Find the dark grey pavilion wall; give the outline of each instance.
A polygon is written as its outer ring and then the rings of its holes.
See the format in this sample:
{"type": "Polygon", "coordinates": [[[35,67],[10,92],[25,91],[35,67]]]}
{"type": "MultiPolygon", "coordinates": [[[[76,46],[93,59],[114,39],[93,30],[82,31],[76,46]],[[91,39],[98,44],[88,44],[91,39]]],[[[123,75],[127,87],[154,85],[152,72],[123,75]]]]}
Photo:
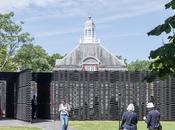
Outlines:
{"type": "Polygon", "coordinates": [[[16,113],[13,113],[16,115],[16,119],[22,120],[25,121],[30,122],[32,121],[32,117],[31,113],[32,115],[31,102],[31,88],[32,74],[31,70],[23,70],[25,71],[21,71],[19,74],[18,80],[18,84],[16,88],[16,94],[15,99],[16,97],[16,103],[13,105],[16,105],[16,113]]]}
{"type": "Polygon", "coordinates": [[[12,118],[30,122],[32,122],[32,116],[31,118],[32,110],[31,102],[32,98],[32,88],[34,87],[32,83],[33,82],[35,81],[37,83],[38,89],[38,104],[38,118],[43,119],[49,119],[50,117],[50,89],[51,77],[51,73],[34,73],[30,70],[23,70],[25,71],[17,72],[0,72],[0,80],[2,80],[6,81],[6,118],[12,118]]]}
{"type": "Polygon", "coordinates": [[[143,79],[147,73],[143,72],[130,72],[110,71],[96,72],[74,71],[56,71],[52,73],[33,73],[29,70],[24,70],[26,71],[12,73],[8,72],[0,72],[0,80],[5,80],[7,85],[6,94],[6,114],[7,118],[17,118],[17,119],[31,122],[31,97],[32,99],[31,90],[32,85],[31,82],[35,81],[38,85],[38,93],[39,109],[38,118],[45,119],[49,118],[54,119],[58,119],[59,116],[58,109],[61,99],[64,98],[70,103],[72,107],[70,115],[72,119],[82,120],[91,119],[110,120],[114,120],[119,118],[119,112],[123,112],[129,103],[134,103],[136,106],[136,112],[138,113],[140,120],[146,114],[146,110],[145,106],[147,101],[153,101],[161,112],[161,116],[162,120],[175,120],[175,78],[170,77],[164,81],[157,79],[152,83],[147,83],[143,81],[143,79]],[[118,96],[120,92],[121,96],[118,96]]]}
{"type": "Polygon", "coordinates": [[[5,93],[6,97],[6,118],[15,118],[15,114],[14,116],[15,110],[15,87],[17,84],[18,76],[19,74],[15,72],[0,72],[0,80],[4,80],[6,83],[6,95],[5,93]]]}
{"type": "Polygon", "coordinates": [[[50,119],[50,89],[51,79],[52,73],[49,73],[41,72],[39,73],[32,73],[33,81],[35,81],[37,85],[37,100],[38,104],[37,113],[37,118],[42,119],[50,119]]]}
{"type": "Polygon", "coordinates": [[[174,90],[175,85],[174,82],[174,78],[169,77],[166,81],[162,81],[158,79],[152,83],[148,83],[143,80],[147,74],[147,72],[132,72],[124,71],[126,72],[116,71],[101,71],[97,72],[75,71],[55,71],[53,73],[51,89],[51,106],[50,110],[51,110],[50,114],[52,119],[57,119],[59,115],[58,108],[59,108],[60,100],[64,98],[72,106],[71,110],[70,115],[72,119],[77,120],[86,120],[90,119],[93,120],[110,120],[119,119],[119,114],[126,110],[126,108],[129,103],[134,103],[136,107],[136,111],[139,115],[139,119],[142,120],[142,117],[147,113],[146,106],[146,102],[151,101],[155,103],[157,108],[161,111],[161,115],[162,120],[175,120],[175,109],[173,109],[175,104],[175,98],[174,100],[175,95],[174,90]]]}

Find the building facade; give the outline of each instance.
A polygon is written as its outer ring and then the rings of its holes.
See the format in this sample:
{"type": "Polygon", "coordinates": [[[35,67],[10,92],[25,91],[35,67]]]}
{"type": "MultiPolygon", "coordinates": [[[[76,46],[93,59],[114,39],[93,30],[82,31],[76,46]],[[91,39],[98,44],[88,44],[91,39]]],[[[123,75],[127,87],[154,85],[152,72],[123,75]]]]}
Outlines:
{"type": "Polygon", "coordinates": [[[26,70],[19,72],[0,72],[0,105],[4,113],[4,117],[7,118],[17,119],[30,122],[36,122],[32,118],[32,104],[31,102],[33,95],[36,95],[38,104],[37,109],[37,119],[50,119],[57,120],[59,116],[59,107],[61,99],[66,99],[71,106],[70,117],[73,120],[115,120],[120,119],[121,115],[129,103],[134,103],[138,117],[140,121],[147,112],[146,105],[149,101],[153,102],[160,111],[162,120],[175,120],[175,78],[169,77],[163,81],[157,78],[156,80],[151,83],[146,83],[145,78],[148,74],[148,72],[131,72],[127,71],[126,65],[120,60],[114,56],[101,45],[99,40],[95,39],[95,25],[90,16],[85,23],[84,32],[84,36],[77,47],[69,54],[61,60],[57,60],[53,72],[33,72],[30,70],[26,70]]]}
{"type": "Polygon", "coordinates": [[[54,70],[74,70],[95,71],[113,70],[122,71],[126,71],[127,69],[126,64],[121,60],[114,56],[106,49],[102,46],[100,40],[96,39],[95,34],[95,24],[91,17],[88,17],[88,19],[85,23],[84,28],[84,36],[80,41],[77,47],[74,49],[67,55],[62,59],[58,60],[56,60],[56,64],[54,68],[54,70]]]}

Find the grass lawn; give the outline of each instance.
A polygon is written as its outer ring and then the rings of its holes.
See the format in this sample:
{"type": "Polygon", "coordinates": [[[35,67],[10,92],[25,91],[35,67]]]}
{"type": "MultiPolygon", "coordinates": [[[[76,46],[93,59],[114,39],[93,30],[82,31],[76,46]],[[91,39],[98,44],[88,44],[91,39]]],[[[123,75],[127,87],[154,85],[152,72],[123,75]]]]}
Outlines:
{"type": "MultiPolygon", "coordinates": [[[[118,127],[118,122],[116,121],[70,121],[69,124],[70,127],[76,130],[119,130],[117,129],[118,127]]],[[[163,121],[165,122],[161,122],[163,127],[163,130],[175,130],[175,122],[169,122],[163,121]]],[[[138,125],[138,129],[136,130],[147,130],[146,125],[143,121],[139,121],[138,125]]]]}
{"type": "Polygon", "coordinates": [[[12,127],[0,126],[0,130],[42,130],[38,128],[33,128],[19,127],[12,127]]]}

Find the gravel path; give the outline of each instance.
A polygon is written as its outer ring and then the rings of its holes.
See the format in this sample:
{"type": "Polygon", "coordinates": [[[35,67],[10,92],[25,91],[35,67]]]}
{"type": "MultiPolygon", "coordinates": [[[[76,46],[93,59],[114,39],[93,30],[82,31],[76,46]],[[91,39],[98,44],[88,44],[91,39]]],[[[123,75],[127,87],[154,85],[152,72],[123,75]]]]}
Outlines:
{"type": "MultiPolygon", "coordinates": [[[[0,126],[19,126],[30,127],[34,127],[41,128],[43,130],[61,130],[60,127],[61,129],[60,125],[60,121],[56,121],[46,120],[38,121],[34,123],[30,124],[32,123],[29,123],[17,120],[10,120],[4,119],[6,120],[0,120],[0,126]]],[[[68,130],[73,130],[69,128],[68,130]]]]}

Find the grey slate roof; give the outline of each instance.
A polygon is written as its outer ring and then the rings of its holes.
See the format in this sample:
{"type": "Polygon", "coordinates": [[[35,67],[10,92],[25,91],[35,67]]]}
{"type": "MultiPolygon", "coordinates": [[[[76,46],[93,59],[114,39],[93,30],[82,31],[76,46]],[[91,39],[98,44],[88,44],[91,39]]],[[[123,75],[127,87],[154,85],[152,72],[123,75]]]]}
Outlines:
{"type": "Polygon", "coordinates": [[[69,68],[69,69],[73,70],[77,70],[81,69],[81,66],[83,62],[83,60],[89,57],[96,58],[99,63],[100,61],[99,70],[127,70],[126,66],[123,61],[119,60],[118,58],[114,56],[100,44],[98,43],[80,43],[75,49],[62,59],[57,61],[56,62],[56,68],[54,69],[60,69],[65,70],[69,68]]]}

